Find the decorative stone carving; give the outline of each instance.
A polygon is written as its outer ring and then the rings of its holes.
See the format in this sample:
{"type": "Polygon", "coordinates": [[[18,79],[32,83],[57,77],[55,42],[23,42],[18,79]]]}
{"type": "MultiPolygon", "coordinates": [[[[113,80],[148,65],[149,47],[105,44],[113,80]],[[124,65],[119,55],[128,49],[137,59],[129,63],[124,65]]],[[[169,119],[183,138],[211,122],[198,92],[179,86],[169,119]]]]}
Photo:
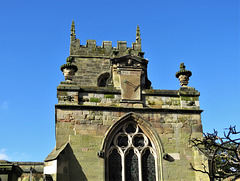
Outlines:
{"type": "Polygon", "coordinates": [[[69,56],[66,61],[67,63],[61,66],[61,68],[60,68],[63,73],[63,74],[65,77],[65,83],[72,83],[73,75],[74,77],[75,73],[78,69],[75,63],[74,62],[74,58],[70,56],[69,56]]]}
{"type": "Polygon", "coordinates": [[[185,69],[185,67],[184,63],[181,63],[180,66],[180,71],[179,71],[175,74],[176,78],[178,78],[180,82],[181,87],[182,86],[186,86],[185,87],[188,85],[189,77],[191,77],[192,73],[191,71],[185,69]]]}
{"type": "Polygon", "coordinates": [[[65,101],[73,102],[74,101],[74,97],[70,96],[64,96],[63,99],[65,101]]]}
{"type": "MultiPolygon", "coordinates": [[[[119,88],[124,88],[120,85],[127,85],[131,87],[136,87],[140,85],[140,89],[149,89],[152,83],[148,80],[147,75],[147,68],[148,60],[143,58],[138,57],[136,56],[126,55],[124,56],[111,59],[112,71],[112,75],[113,83],[114,87],[119,88]],[[138,78],[135,74],[139,75],[139,79],[137,83],[136,80],[127,80],[128,78],[126,77],[130,77],[132,79],[138,79],[138,78]],[[131,82],[133,86],[130,86],[129,82],[131,82]]],[[[134,89],[136,93],[136,90],[134,89]]]]}
{"type": "Polygon", "coordinates": [[[122,69],[120,73],[120,80],[121,90],[122,100],[126,100],[131,101],[129,100],[136,101],[140,101],[141,99],[141,74],[142,70],[140,69],[133,69],[135,70],[129,69],[122,69]]]}

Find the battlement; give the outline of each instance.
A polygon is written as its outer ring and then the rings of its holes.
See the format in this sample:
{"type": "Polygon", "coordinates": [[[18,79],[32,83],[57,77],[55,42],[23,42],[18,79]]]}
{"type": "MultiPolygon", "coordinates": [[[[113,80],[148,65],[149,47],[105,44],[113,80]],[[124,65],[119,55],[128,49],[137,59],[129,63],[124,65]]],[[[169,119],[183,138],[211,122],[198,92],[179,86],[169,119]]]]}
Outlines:
{"type": "Polygon", "coordinates": [[[127,47],[127,42],[125,41],[117,41],[117,47],[112,47],[112,41],[104,41],[102,42],[102,46],[97,46],[96,44],[96,40],[87,40],[86,45],[81,45],[79,39],[76,39],[75,28],[74,20],[72,23],[71,30],[70,54],[70,56],[94,56],[107,57],[111,58],[120,56],[129,55],[137,56],[143,58],[144,52],[142,52],[141,48],[141,44],[140,31],[139,26],[137,26],[136,39],[136,41],[132,43],[132,47],[127,47]]]}
{"type": "MultiPolygon", "coordinates": [[[[141,42],[140,31],[139,26],[137,26],[136,35],[136,40],[132,43],[132,47],[127,47],[127,41],[117,41],[117,47],[112,47],[112,41],[103,41],[101,46],[97,45],[95,40],[88,39],[85,45],[81,45],[80,40],[76,38],[74,21],[72,21],[71,29],[70,42],[70,55],[67,60],[67,63],[60,67],[65,77],[65,81],[62,83],[68,83],[72,81],[76,84],[82,86],[94,86],[103,87],[109,85],[113,86],[113,67],[112,62],[114,58],[116,62],[119,61],[115,66],[119,65],[124,66],[122,64],[138,68],[142,65],[144,68],[145,73],[142,76],[142,80],[146,82],[144,82],[144,88],[149,88],[150,82],[147,78],[147,74],[146,67],[148,61],[143,58],[144,54],[141,48],[141,42]],[[123,61],[121,57],[129,58],[123,61]],[[144,65],[141,64],[143,59],[144,65]]],[[[114,82],[119,89],[120,82],[116,79],[119,79],[118,74],[114,82]]]]}

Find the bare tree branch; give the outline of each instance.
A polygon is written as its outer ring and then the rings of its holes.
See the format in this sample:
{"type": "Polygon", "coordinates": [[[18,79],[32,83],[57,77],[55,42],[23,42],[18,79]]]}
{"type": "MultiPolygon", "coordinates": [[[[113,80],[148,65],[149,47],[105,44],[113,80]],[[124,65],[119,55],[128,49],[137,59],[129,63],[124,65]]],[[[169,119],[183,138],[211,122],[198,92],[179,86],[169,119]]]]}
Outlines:
{"type": "Polygon", "coordinates": [[[235,176],[235,178],[239,178],[240,176],[240,132],[236,131],[236,126],[231,126],[227,129],[228,131],[224,131],[224,136],[222,137],[218,136],[218,133],[215,129],[213,133],[204,133],[204,137],[202,139],[198,138],[196,138],[189,140],[191,144],[195,147],[207,157],[209,161],[209,170],[206,169],[206,165],[204,165],[202,170],[197,169],[191,164],[190,164],[192,169],[199,172],[208,174],[209,177],[212,181],[216,178],[226,178],[235,176]]]}

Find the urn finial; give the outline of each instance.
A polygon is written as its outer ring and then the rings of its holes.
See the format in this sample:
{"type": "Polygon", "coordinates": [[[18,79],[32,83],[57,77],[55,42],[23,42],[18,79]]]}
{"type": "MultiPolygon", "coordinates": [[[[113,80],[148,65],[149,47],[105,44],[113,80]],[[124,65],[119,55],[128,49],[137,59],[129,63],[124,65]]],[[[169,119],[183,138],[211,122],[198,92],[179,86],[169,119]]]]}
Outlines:
{"type": "Polygon", "coordinates": [[[63,74],[65,77],[65,82],[68,83],[72,83],[73,75],[74,77],[75,73],[78,69],[75,63],[74,62],[74,58],[70,56],[69,56],[66,61],[67,63],[62,65],[61,68],[60,68],[63,73],[63,74]]]}
{"type": "Polygon", "coordinates": [[[178,78],[180,82],[181,87],[182,86],[186,86],[185,87],[188,85],[189,77],[191,77],[192,73],[191,71],[185,69],[185,67],[184,63],[181,63],[180,66],[180,71],[179,71],[175,74],[176,78],[178,78]]]}

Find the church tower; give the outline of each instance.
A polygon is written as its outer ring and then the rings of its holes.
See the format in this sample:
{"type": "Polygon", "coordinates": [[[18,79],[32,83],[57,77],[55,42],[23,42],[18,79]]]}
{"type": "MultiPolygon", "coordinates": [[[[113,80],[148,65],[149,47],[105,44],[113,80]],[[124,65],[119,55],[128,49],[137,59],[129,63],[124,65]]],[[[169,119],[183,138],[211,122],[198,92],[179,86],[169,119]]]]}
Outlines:
{"type": "Polygon", "coordinates": [[[206,160],[196,149],[191,147],[189,139],[196,137],[202,137],[201,110],[199,106],[199,99],[200,93],[192,87],[188,87],[188,81],[192,73],[185,69],[185,65],[181,64],[180,69],[175,75],[180,81],[180,90],[157,90],[152,88],[147,72],[148,60],[144,58],[141,45],[141,38],[139,26],[137,25],[136,38],[131,47],[127,47],[127,41],[117,41],[117,47],[112,47],[112,41],[103,41],[101,46],[96,45],[96,40],[87,40],[86,45],[80,44],[80,40],[76,38],[74,20],[71,27],[70,46],[70,54],[65,63],[60,68],[65,78],[57,88],[58,103],[55,107],[55,121],[56,145],[54,149],[45,160],[44,174],[47,180],[66,181],[126,181],[131,180],[135,181],[190,180],[209,180],[203,174],[190,170],[190,162],[198,169],[206,160]]]}

